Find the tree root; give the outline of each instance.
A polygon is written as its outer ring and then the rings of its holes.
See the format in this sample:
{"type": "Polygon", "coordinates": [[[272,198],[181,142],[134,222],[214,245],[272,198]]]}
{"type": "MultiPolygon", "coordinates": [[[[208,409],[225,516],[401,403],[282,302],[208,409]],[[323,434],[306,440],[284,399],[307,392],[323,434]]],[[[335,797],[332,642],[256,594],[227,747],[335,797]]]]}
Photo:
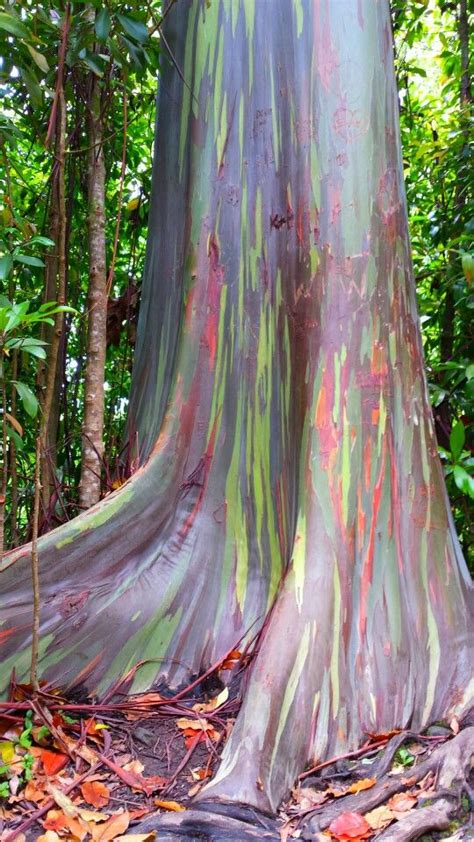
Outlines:
{"type": "Polygon", "coordinates": [[[363,814],[386,802],[390,797],[422,780],[428,773],[434,772],[436,776],[437,793],[430,797],[430,801],[436,800],[435,804],[428,805],[411,813],[387,830],[380,838],[386,842],[407,842],[420,836],[430,830],[440,830],[449,826],[451,814],[464,791],[470,793],[469,776],[474,765],[474,727],[467,727],[454,738],[433,751],[429,758],[399,777],[384,778],[371,789],[344,798],[314,812],[302,825],[304,829],[303,838],[309,839],[315,838],[318,832],[326,829],[334,819],[343,812],[355,812],[363,814]]]}
{"type": "Polygon", "coordinates": [[[436,803],[424,808],[421,810],[416,810],[397,822],[394,826],[389,827],[378,839],[378,842],[409,842],[418,838],[425,833],[444,830],[448,828],[451,822],[451,816],[456,805],[451,801],[446,798],[441,798],[436,803]]]}
{"type": "Polygon", "coordinates": [[[265,816],[255,809],[233,803],[207,804],[205,809],[200,805],[198,809],[193,809],[183,812],[151,817],[141,822],[138,828],[134,828],[134,833],[144,833],[155,831],[160,842],[175,842],[180,839],[189,842],[256,842],[260,840],[267,842],[279,842],[280,838],[276,820],[265,816]]]}

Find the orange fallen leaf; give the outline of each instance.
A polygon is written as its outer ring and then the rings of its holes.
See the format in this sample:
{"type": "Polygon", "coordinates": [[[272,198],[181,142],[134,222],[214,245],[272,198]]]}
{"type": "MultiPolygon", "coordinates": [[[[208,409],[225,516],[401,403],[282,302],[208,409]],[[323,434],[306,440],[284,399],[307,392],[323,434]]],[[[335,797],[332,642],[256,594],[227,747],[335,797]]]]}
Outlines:
{"type": "Polygon", "coordinates": [[[152,842],[156,837],[156,833],[157,832],[153,831],[147,834],[132,834],[116,837],[115,842],[152,842]]]}
{"type": "Polygon", "coordinates": [[[152,842],[156,837],[156,833],[157,832],[153,831],[147,834],[128,834],[123,836],[119,836],[115,838],[114,842],[152,842]]]}
{"type": "Polygon", "coordinates": [[[44,771],[47,776],[55,776],[66,766],[69,761],[69,757],[62,753],[53,752],[46,749],[41,749],[41,753],[40,757],[44,771]]]}
{"type": "Polygon", "coordinates": [[[356,781],[347,788],[347,793],[357,793],[368,789],[374,786],[376,782],[375,779],[367,778],[356,781]]]}
{"type": "Polygon", "coordinates": [[[331,822],[328,829],[332,836],[339,842],[353,842],[367,838],[371,833],[371,829],[367,821],[361,814],[352,812],[341,813],[341,815],[331,822]]]}
{"type": "Polygon", "coordinates": [[[42,823],[45,830],[57,831],[61,831],[67,828],[67,817],[62,810],[58,809],[50,809],[47,813],[45,818],[42,823]]]}
{"type": "Polygon", "coordinates": [[[28,781],[23,792],[24,798],[28,801],[39,804],[43,802],[49,798],[49,795],[45,791],[43,787],[34,779],[28,781]]]}
{"type": "Polygon", "coordinates": [[[80,787],[83,800],[97,808],[105,807],[109,802],[110,796],[110,792],[107,786],[103,783],[99,781],[85,781],[80,787]]]}
{"type": "Polygon", "coordinates": [[[185,807],[177,802],[172,800],[166,800],[154,799],[154,805],[162,809],[170,811],[177,812],[185,811],[185,807]]]}
{"type": "Polygon", "coordinates": [[[386,805],[382,805],[365,814],[365,819],[373,830],[381,830],[388,826],[395,818],[394,814],[386,805]]]}
{"type": "Polygon", "coordinates": [[[125,811],[113,814],[105,823],[92,827],[90,831],[92,836],[93,842],[111,842],[126,831],[130,822],[130,817],[128,811],[125,811]]]}

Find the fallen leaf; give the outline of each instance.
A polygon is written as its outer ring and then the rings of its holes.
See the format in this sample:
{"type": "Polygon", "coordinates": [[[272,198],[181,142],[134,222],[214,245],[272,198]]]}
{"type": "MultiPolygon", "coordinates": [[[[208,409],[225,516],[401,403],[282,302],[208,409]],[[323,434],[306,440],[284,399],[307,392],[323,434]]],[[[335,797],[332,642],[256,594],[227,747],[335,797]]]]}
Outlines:
{"type": "Polygon", "coordinates": [[[370,827],[374,830],[381,830],[388,826],[395,818],[393,813],[386,805],[382,805],[367,813],[364,816],[370,827]]]}
{"type": "Polygon", "coordinates": [[[341,815],[331,822],[328,829],[332,836],[340,842],[345,842],[348,840],[362,840],[368,837],[371,833],[371,829],[367,821],[361,814],[352,812],[341,813],[341,815]]]}
{"type": "Polygon", "coordinates": [[[56,787],[50,784],[48,790],[56,803],[67,817],[79,817],[86,822],[90,823],[105,822],[109,817],[109,815],[104,813],[99,813],[76,806],[69,797],[62,792],[56,787]]]}
{"type": "Polygon", "coordinates": [[[67,817],[63,811],[58,809],[50,809],[47,813],[45,818],[42,823],[45,830],[55,831],[59,831],[64,830],[67,826],[67,817]]]}
{"type": "Polygon", "coordinates": [[[67,827],[71,834],[74,839],[78,839],[82,842],[85,838],[90,832],[90,827],[89,823],[79,818],[67,817],[67,827]]]}
{"type": "Polygon", "coordinates": [[[201,730],[205,731],[213,728],[213,726],[206,719],[198,717],[190,719],[192,718],[181,717],[176,720],[176,724],[178,728],[185,730],[190,730],[197,731],[201,730]]]}
{"type": "Polygon", "coordinates": [[[451,719],[449,724],[452,731],[454,735],[458,734],[460,730],[460,724],[458,718],[454,715],[451,719]]]}
{"type": "MultiPolygon", "coordinates": [[[[53,831],[49,830],[44,834],[38,836],[36,842],[61,842],[61,837],[53,831]]],[[[17,836],[15,842],[20,838],[17,836]]]]}
{"type": "Polygon", "coordinates": [[[39,784],[39,782],[33,779],[28,781],[23,792],[24,798],[29,801],[35,803],[39,804],[43,802],[49,798],[49,794],[45,792],[44,787],[39,784]]]}
{"type": "Polygon", "coordinates": [[[124,764],[122,768],[126,771],[134,773],[140,775],[144,770],[144,765],[139,759],[134,759],[124,764]]]}
{"type": "Polygon", "coordinates": [[[186,809],[184,806],[175,801],[171,800],[166,800],[154,799],[154,805],[162,809],[170,811],[177,812],[185,811],[186,809]]]}
{"type": "Polygon", "coordinates": [[[195,704],[192,709],[197,712],[208,713],[214,711],[221,706],[226,702],[229,696],[229,692],[227,687],[225,687],[217,696],[206,703],[198,704],[200,703],[195,704]]]}
{"type": "Polygon", "coordinates": [[[103,824],[91,828],[91,833],[93,842],[111,842],[123,833],[128,828],[130,821],[130,817],[128,811],[114,814],[103,824]]]}
{"type": "Polygon", "coordinates": [[[366,778],[356,781],[347,788],[347,793],[357,793],[368,789],[373,787],[376,783],[375,779],[369,778],[366,778]]]}
{"type": "Polygon", "coordinates": [[[316,790],[310,787],[295,788],[292,793],[295,804],[294,811],[292,807],[292,812],[310,810],[323,804],[328,799],[328,791],[323,792],[316,790]]]}
{"type": "Polygon", "coordinates": [[[10,741],[6,740],[0,742],[0,752],[1,760],[6,764],[10,763],[13,759],[15,752],[14,744],[10,741]]]}
{"type": "Polygon", "coordinates": [[[156,832],[152,831],[151,833],[145,834],[133,834],[116,837],[115,842],[152,842],[156,837],[156,832]]]}
{"type": "Polygon", "coordinates": [[[168,783],[167,779],[160,776],[151,776],[147,778],[136,772],[127,770],[125,767],[121,767],[117,764],[104,756],[102,756],[103,762],[125,783],[133,789],[144,793],[149,796],[168,783]]]}
{"type": "Polygon", "coordinates": [[[80,788],[83,799],[89,804],[97,808],[105,807],[109,802],[110,796],[110,792],[107,786],[103,783],[99,781],[85,781],[80,788]]]}
{"type": "Polygon", "coordinates": [[[417,798],[410,793],[403,792],[395,794],[388,802],[386,806],[399,818],[400,814],[404,814],[412,810],[417,803],[417,798]]]}
{"type": "Polygon", "coordinates": [[[197,769],[191,770],[191,775],[194,781],[201,781],[206,778],[210,776],[210,770],[207,770],[203,768],[199,768],[197,769]]]}
{"type": "Polygon", "coordinates": [[[47,776],[55,776],[66,766],[69,761],[69,757],[62,753],[55,752],[42,748],[39,755],[44,771],[47,776]]]}

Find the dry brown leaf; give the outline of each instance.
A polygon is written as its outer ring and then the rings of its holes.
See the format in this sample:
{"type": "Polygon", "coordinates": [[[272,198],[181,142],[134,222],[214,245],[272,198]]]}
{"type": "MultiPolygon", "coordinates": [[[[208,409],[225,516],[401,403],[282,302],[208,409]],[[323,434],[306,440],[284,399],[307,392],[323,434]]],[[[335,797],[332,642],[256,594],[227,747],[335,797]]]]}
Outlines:
{"type": "Polygon", "coordinates": [[[196,731],[203,731],[212,730],[213,726],[206,719],[202,718],[189,718],[181,717],[176,720],[177,727],[183,730],[187,730],[190,729],[196,731]]]}
{"type": "Polygon", "coordinates": [[[394,814],[386,805],[382,805],[367,813],[364,816],[370,827],[374,830],[381,830],[388,826],[395,818],[394,814]]]}
{"type": "Polygon", "coordinates": [[[37,780],[33,779],[28,781],[23,792],[24,798],[29,801],[35,803],[40,804],[45,801],[50,797],[46,792],[43,786],[37,780]]]}
{"type": "Polygon", "coordinates": [[[79,817],[86,822],[91,823],[103,822],[109,818],[109,814],[95,812],[76,806],[69,797],[54,786],[50,784],[48,787],[49,792],[58,806],[64,813],[67,817],[79,817]]]}
{"type": "Polygon", "coordinates": [[[292,793],[295,804],[295,808],[291,807],[292,813],[296,809],[298,812],[302,810],[309,810],[322,804],[327,800],[328,796],[327,791],[323,792],[314,789],[310,787],[295,788],[292,793]]]}
{"type": "Polygon", "coordinates": [[[110,798],[110,792],[107,786],[103,783],[99,781],[85,781],[80,788],[83,799],[94,807],[99,808],[107,806],[110,798]]]}
{"type": "Polygon", "coordinates": [[[185,811],[186,809],[184,806],[175,801],[171,800],[166,800],[154,799],[154,805],[162,809],[170,811],[177,812],[185,811]]]}
{"type": "MultiPolygon", "coordinates": [[[[36,842],[61,842],[61,839],[56,832],[49,830],[44,834],[38,836],[36,842]]],[[[20,838],[17,836],[15,842],[20,838]]]]}
{"type": "Polygon", "coordinates": [[[404,792],[395,794],[388,802],[386,806],[395,813],[398,819],[400,814],[404,814],[412,810],[417,805],[417,799],[414,795],[404,792]]]}
{"type": "Polygon", "coordinates": [[[137,759],[134,759],[124,764],[122,768],[126,770],[135,774],[139,775],[143,772],[145,768],[143,763],[137,759]]]}
{"type": "Polygon", "coordinates": [[[92,827],[90,831],[91,833],[93,842],[111,842],[126,831],[130,822],[130,817],[128,811],[114,814],[103,824],[92,827]]]}

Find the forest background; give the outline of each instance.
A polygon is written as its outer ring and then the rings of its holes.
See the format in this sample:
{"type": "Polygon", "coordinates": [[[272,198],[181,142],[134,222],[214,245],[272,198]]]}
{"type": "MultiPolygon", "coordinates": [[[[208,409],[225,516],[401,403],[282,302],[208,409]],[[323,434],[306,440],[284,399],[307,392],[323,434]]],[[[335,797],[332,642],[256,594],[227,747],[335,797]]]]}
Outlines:
{"type": "MultiPolygon", "coordinates": [[[[164,14],[160,1],[39,3],[16,0],[0,9],[0,461],[0,520],[2,549],[13,548],[71,518],[120,485],[135,469],[133,442],[127,440],[126,418],[147,236],[155,114],[156,80],[163,63],[172,61],[185,86],[187,82],[159,29],[164,14]],[[37,507],[34,517],[36,464],[37,507]]],[[[471,570],[474,566],[474,460],[472,448],[474,409],[473,319],[474,311],[474,229],[471,71],[472,29],[467,0],[393,0],[392,13],[410,230],[428,377],[440,453],[458,533],[471,570]]]]}

